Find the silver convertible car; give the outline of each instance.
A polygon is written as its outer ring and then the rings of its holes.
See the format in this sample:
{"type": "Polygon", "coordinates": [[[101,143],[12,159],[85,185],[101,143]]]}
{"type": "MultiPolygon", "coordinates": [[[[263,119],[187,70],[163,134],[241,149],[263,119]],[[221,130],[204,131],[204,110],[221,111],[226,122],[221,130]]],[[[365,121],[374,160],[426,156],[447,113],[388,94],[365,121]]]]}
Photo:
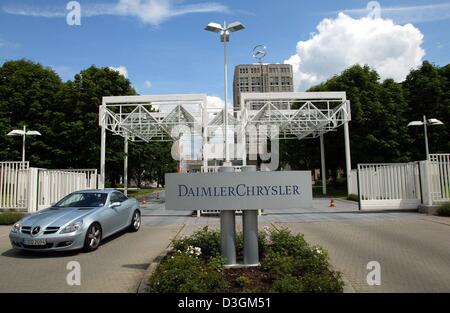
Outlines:
{"type": "Polygon", "coordinates": [[[129,199],[119,191],[115,190],[103,189],[105,190],[88,190],[71,193],[55,204],[50,207],[25,217],[14,225],[9,236],[12,246],[17,249],[39,251],[68,250],[84,249],[88,251],[96,250],[103,239],[127,228],[131,231],[135,232],[139,230],[141,223],[141,215],[138,201],[134,199],[129,199]]]}

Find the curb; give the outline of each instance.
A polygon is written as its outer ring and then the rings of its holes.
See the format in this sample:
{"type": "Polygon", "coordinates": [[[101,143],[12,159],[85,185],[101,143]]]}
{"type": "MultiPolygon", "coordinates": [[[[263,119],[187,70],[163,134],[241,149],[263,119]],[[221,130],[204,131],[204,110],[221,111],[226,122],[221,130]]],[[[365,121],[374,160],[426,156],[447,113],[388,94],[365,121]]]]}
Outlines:
{"type": "Polygon", "coordinates": [[[153,273],[164,258],[172,249],[170,246],[173,240],[177,238],[183,229],[185,228],[186,224],[183,224],[183,225],[173,238],[168,246],[162,251],[159,254],[150,264],[145,271],[138,286],[136,293],[146,293],[147,286],[147,282],[149,278],[153,273]]]}
{"type": "Polygon", "coordinates": [[[171,249],[167,248],[161,252],[153,261],[146,270],[143,275],[143,277],[140,282],[137,291],[137,293],[146,293],[147,287],[147,282],[149,278],[153,273],[156,269],[160,263],[171,249]]]}

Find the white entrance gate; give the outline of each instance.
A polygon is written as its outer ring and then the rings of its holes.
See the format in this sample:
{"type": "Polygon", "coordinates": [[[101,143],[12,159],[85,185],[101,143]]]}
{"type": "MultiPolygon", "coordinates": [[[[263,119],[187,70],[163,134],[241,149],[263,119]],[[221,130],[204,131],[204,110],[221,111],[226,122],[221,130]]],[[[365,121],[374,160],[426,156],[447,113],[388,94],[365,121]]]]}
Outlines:
{"type": "Polygon", "coordinates": [[[425,161],[421,162],[421,166],[422,172],[428,176],[424,181],[424,203],[428,205],[436,205],[445,202],[450,202],[450,154],[432,154],[429,161],[425,161]]]}
{"type": "Polygon", "coordinates": [[[26,210],[28,206],[28,196],[29,190],[28,186],[29,170],[29,162],[0,162],[0,209],[26,210]]]}
{"type": "Polygon", "coordinates": [[[54,202],[58,201],[64,196],[72,192],[85,189],[97,189],[97,169],[72,169],[54,170],[35,168],[30,168],[28,162],[0,162],[0,210],[12,210],[33,212],[49,206],[54,202]]]}
{"type": "Polygon", "coordinates": [[[421,202],[421,182],[419,168],[417,161],[410,163],[384,164],[358,164],[358,183],[360,207],[361,210],[413,209],[417,209],[421,202]]]}

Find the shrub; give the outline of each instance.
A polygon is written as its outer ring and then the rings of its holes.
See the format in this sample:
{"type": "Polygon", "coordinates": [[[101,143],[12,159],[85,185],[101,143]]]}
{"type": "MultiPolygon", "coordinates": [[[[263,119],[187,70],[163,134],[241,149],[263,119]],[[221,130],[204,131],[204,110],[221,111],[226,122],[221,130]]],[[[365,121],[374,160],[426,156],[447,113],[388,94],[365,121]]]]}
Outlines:
{"type": "Polygon", "coordinates": [[[339,293],[343,291],[344,284],[339,273],[327,270],[322,273],[318,274],[312,273],[308,273],[301,278],[302,288],[302,292],[313,293],[339,293]]]}
{"type": "Polygon", "coordinates": [[[25,216],[23,215],[25,214],[14,212],[7,212],[3,213],[0,213],[0,225],[11,225],[15,223],[25,216]]]}
{"type": "Polygon", "coordinates": [[[275,280],[273,284],[271,290],[272,292],[281,293],[298,293],[303,292],[303,285],[301,279],[289,275],[275,280]]]}
{"type": "Polygon", "coordinates": [[[347,196],[347,200],[358,202],[359,200],[359,199],[358,195],[354,194],[350,194],[347,196]]]}
{"type": "Polygon", "coordinates": [[[262,269],[270,273],[274,281],[272,287],[272,291],[277,292],[342,292],[343,284],[339,273],[329,270],[329,261],[328,254],[318,246],[309,246],[302,235],[292,235],[286,228],[278,231],[272,231],[271,237],[272,243],[268,252],[262,262],[262,269]]]}
{"type": "Polygon", "coordinates": [[[179,239],[173,241],[172,245],[176,251],[186,251],[189,246],[198,247],[201,249],[201,256],[204,260],[208,260],[212,257],[220,256],[220,232],[215,230],[209,230],[207,226],[202,229],[202,230],[195,232],[192,236],[179,239]]]}
{"type": "Polygon", "coordinates": [[[310,249],[308,244],[304,239],[303,235],[293,235],[289,230],[285,229],[279,230],[273,230],[270,232],[271,242],[270,246],[272,251],[276,252],[282,255],[287,255],[299,257],[308,257],[310,253],[310,249]]]}
{"type": "MultiPolygon", "coordinates": [[[[328,254],[319,247],[309,245],[302,235],[294,235],[288,229],[265,231],[270,234],[268,237],[264,231],[259,234],[259,243],[261,268],[240,272],[237,276],[228,270],[224,272],[224,263],[220,255],[220,233],[216,231],[211,231],[206,227],[190,236],[173,241],[174,252],[159,265],[149,281],[150,291],[167,293],[180,292],[191,292],[195,293],[210,292],[226,292],[230,290],[234,292],[257,292],[262,290],[267,291],[288,293],[299,292],[342,292],[343,284],[340,274],[329,269],[329,261],[328,254]]],[[[236,240],[238,255],[242,255],[243,243],[243,234],[238,232],[236,240]]]]}
{"type": "Polygon", "coordinates": [[[150,292],[159,293],[195,293],[218,292],[225,290],[228,286],[223,273],[223,262],[221,258],[213,257],[206,263],[201,259],[186,253],[178,253],[165,260],[159,265],[154,274],[150,277],[149,284],[150,292]]]}
{"type": "Polygon", "coordinates": [[[450,203],[447,203],[443,204],[439,207],[437,212],[439,216],[445,216],[450,217],[450,203]]]}

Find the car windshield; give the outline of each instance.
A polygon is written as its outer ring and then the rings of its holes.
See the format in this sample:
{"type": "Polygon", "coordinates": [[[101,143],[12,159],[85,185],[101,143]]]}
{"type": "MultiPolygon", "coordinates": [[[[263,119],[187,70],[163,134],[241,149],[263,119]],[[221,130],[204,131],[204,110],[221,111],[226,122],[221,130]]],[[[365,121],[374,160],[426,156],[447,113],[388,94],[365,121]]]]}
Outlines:
{"type": "Polygon", "coordinates": [[[54,205],[54,207],[99,207],[104,206],[107,198],[107,193],[72,193],[64,198],[54,205]]]}

